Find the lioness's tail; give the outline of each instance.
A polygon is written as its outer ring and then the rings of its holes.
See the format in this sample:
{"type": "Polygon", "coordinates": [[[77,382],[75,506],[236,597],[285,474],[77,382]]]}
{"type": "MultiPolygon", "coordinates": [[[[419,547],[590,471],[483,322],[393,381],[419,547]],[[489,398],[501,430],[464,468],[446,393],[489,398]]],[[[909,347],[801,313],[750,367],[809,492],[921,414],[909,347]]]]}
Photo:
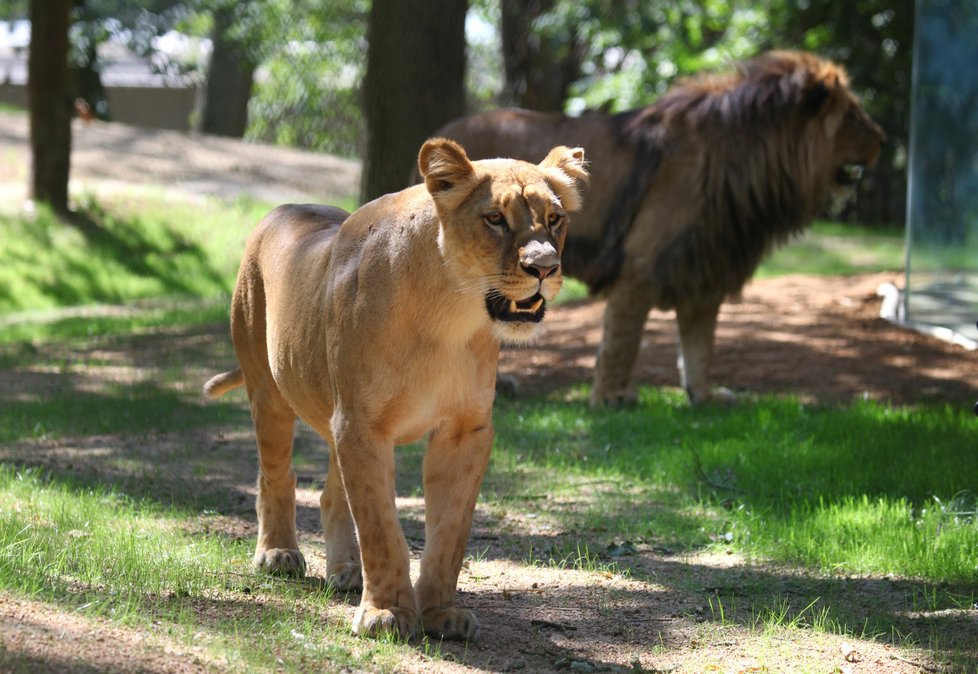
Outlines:
{"type": "Polygon", "coordinates": [[[244,378],[241,369],[237,369],[214,376],[204,384],[203,389],[204,393],[213,398],[217,398],[227,392],[244,384],[244,378]]]}

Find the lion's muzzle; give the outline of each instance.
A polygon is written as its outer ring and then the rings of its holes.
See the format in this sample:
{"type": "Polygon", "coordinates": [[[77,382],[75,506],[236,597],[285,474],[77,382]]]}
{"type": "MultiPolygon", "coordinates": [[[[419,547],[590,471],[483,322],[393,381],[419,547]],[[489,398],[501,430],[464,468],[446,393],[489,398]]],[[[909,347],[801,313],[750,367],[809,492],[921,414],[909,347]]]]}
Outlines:
{"type": "Polygon", "coordinates": [[[865,166],[861,164],[846,164],[840,167],[836,174],[835,179],[837,184],[843,186],[850,186],[859,182],[862,178],[865,170],[865,166]]]}

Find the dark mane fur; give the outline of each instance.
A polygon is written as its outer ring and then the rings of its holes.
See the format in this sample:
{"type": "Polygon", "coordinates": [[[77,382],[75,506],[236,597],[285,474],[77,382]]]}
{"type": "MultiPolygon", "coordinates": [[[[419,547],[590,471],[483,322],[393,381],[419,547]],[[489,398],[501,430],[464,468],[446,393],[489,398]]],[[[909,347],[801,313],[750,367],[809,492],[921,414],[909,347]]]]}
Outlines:
{"type": "Polygon", "coordinates": [[[690,185],[690,193],[701,205],[699,217],[654,261],[656,281],[662,286],[662,308],[673,307],[680,298],[719,298],[743,288],[766,252],[803,228],[825,203],[828,185],[819,183],[812,137],[806,133],[807,121],[820,114],[834,89],[845,85],[844,74],[836,67],[809,54],[773,52],[740,64],[728,74],[704,76],[682,82],[652,105],[613,117],[622,144],[633,148],[635,164],[606,221],[599,255],[589,254],[590,263],[583,277],[594,293],[614,282],[624,257],[623,243],[638,207],[672,150],[701,153],[700,185],[690,185]]]}

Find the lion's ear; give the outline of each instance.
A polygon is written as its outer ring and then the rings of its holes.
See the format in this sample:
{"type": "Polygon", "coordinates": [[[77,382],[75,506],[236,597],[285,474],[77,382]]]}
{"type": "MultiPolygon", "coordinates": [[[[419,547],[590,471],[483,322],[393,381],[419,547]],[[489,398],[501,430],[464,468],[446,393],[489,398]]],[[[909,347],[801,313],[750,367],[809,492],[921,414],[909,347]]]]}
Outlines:
{"type": "Polygon", "coordinates": [[[802,109],[811,116],[817,116],[821,111],[823,106],[830,96],[830,91],[824,82],[819,80],[806,87],[803,94],[802,109]]]}
{"type": "Polygon", "coordinates": [[[435,138],[427,141],[420,150],[418,160],[419,171],[424,180],[429,193],[434,197],[441,195],[467,182],[473,177],[475,170],[462,147],[454,141],[443,138],[435,138]]]}
{"type": "Polygon", "coordinates": [[[558,195],[564,208],[571,212],[581,209],[582,203],[578,187],[578,182],[586,182],[589,176],[582,148],[569,148],[565,146],[558,146],[553,148],[538,166],[546,172],[552,187],[558,195]]]}

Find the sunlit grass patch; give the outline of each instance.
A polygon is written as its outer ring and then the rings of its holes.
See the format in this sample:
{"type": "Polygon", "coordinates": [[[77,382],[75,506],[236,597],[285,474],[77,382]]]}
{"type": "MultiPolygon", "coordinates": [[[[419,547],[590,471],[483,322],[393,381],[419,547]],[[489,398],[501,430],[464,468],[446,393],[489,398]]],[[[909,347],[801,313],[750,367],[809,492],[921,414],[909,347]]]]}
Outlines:
{"type": "Polygon", "coordinates": [[[746,549],[783,560],[844,574],[878,574],[897,573],[907,577],[970,582],[978,576],[978,529],[973,510],[958,512],[944,508],[936,498],[929,508],[927,503],[914,505],[903,498],[883,497],[873,498],[864,495],[845,497],[839,500],[795,503],[787,514],[744,511],[736,518],[735,539],[746,549]]]}
{"type": "Polygon", "coordinates": [[[168,513],[109,489],[74,488],[71,484],[44,479],[38,470],[18,469],[0,465],[0,491],[4,496],[0,516],[0,585],[33,596],[68,595],[95,611],[131,612],[138,609],[149,596],[196,596],[219,585],[216,579],[247,571],[228,567],[228,559],[244,560],[248,557],[242,543],[218,537],[182,535],[174,525],[174,513],[168,513]]]}
{"type": "Polygon", "coordinates": [[[350,636],[345,613],[322,584],[281,580],[254,573],[249,566],[253,542],[216,535],[183,533],[183,524],[195,514],[163,507],[108,489],[86,487],[45,477],[38,471],[0,465],[0,591],[52,602],[84,614],[106,616],[125,624],[161,630],[188,643],[214,650],[218,659],[248,671],[280,669],[284,664],[278,654],[290,652],[289,669],[390,668],[406,645],[360,641],[350,636]]]}
{"type": "Polygon", "coordinates": [[[21,215],[0,215],[0,227],[5,243],[0,255],[0,313],[30,309],[39,309],[95,303],[120,303],[137,299],[171,297],[203,297],[229,293],[247,234],[268,209],[267,205],[243,200],[230,205],[215,201],[185,202],[141,195],[140,199],[88,200],[70,225],[43,207],[33,218],[21,215]]]}
{"type": "Polygon", "coordinates": [[[756,274],[759,279],[789,274],[839,275],[901,270],[905,264],[904,231],[902,227],[870,227],[821,220],[816,222],[800,236],[775,251],[763,261],[756,274]]]}
{"type": "Polygon", "coordinates": [[[688,550],[709,545],[728,546],[766,558],[798,563],[830,572],[893,573],[936,580],[967,581],[978,579],[978,535],[973,500],[962,495],[975,493],[978,457],[960,448],[978,446],[978,432],[968,411],[941,407],[898,408],[866,401],[845,408],[807,405],[790,398],[765,397],[732,407],[688,407],[678,392],[643,390],[641,405],[630,409],[592,412],[579,400],[500,401],[497,405],[497,454],[492,465],[507,473],[499,482],[559,496],[575,488],[594,491],[594,482],[607,483],[594,494],[595,506],[579,505],[555,512],[565,529],[591,529],[611,537],[688,550]]]}

